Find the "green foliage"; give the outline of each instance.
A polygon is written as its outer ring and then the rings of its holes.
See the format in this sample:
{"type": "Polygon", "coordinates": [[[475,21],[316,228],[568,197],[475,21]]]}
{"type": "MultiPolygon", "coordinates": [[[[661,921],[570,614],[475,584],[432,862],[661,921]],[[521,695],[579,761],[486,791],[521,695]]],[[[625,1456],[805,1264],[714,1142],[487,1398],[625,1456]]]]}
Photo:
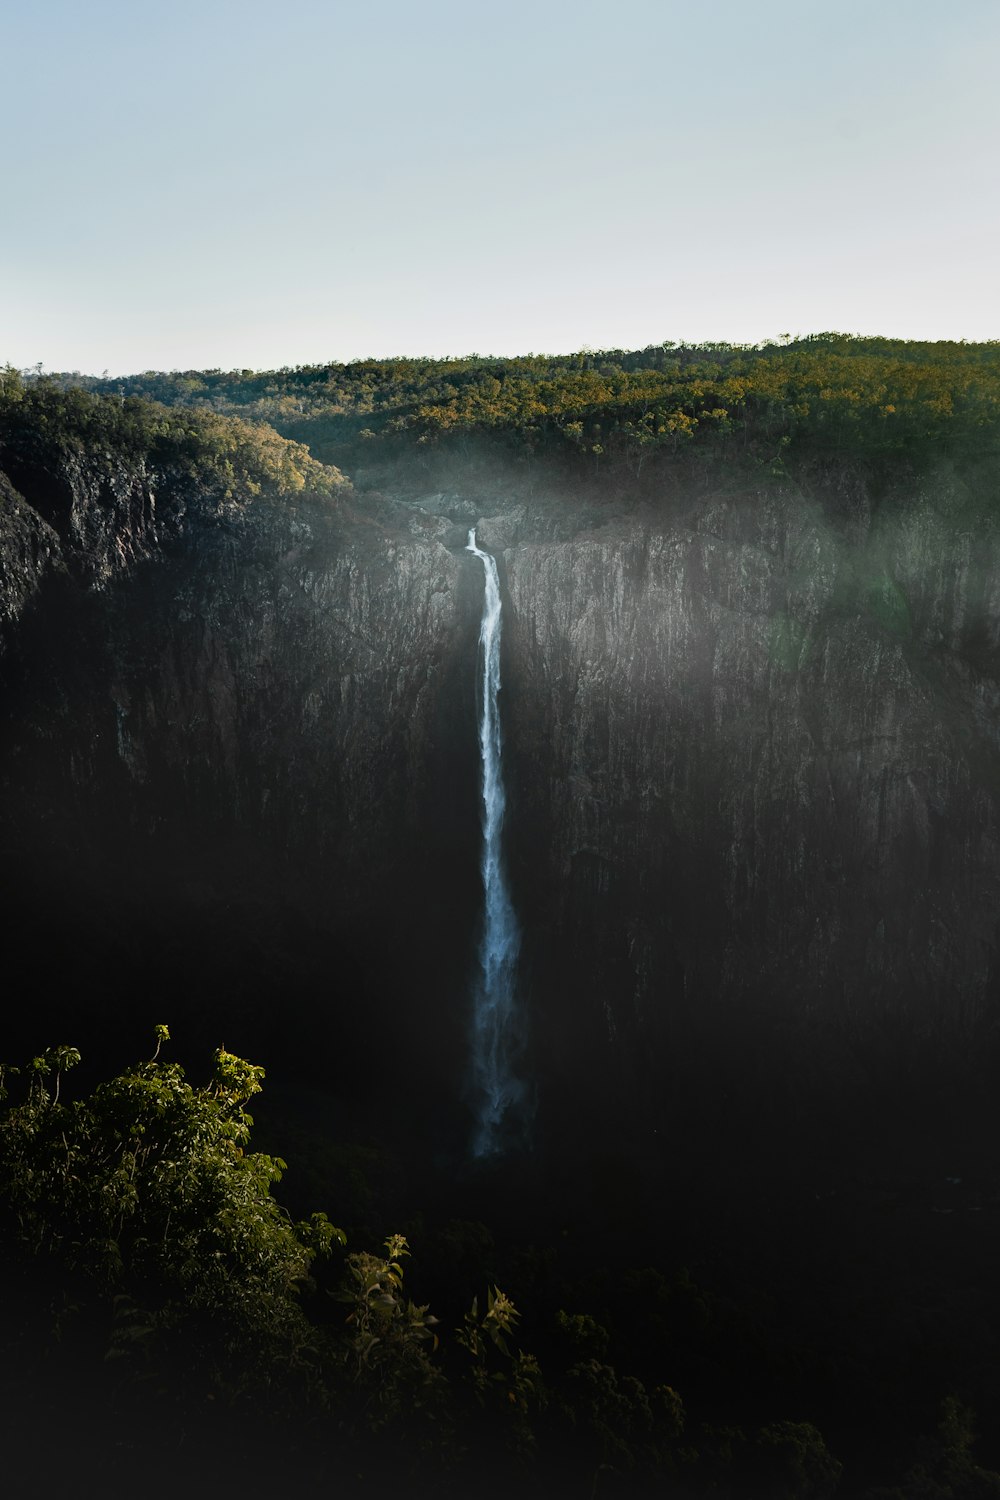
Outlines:
{"type": "Polygon", "coordinates": [[[506,1446],[522,1457],[533,1451],[536,1441],[533,1421],[545,1408],[548,1398],[540,1367],[534,1356],[512,1347],[520,1314],[507,1296],[495,1287],[489,1287],[486,1294],[485,1308],[480,1312],[479,1298],[474,1298],[470,1309],[456,1333],[456,1340],[470,1358],[469,1376],[474,1397],[480,1409],[498,1415],[507,1431],[506,1446]]]}
{"type": "Polygon", "coordinates": [[[75,385],[62,386],[51,379],[25,381],[8,368],[0,380],[0,456],[17,464],[52,466],[70,461],[83,466],[104,466],[122,460],[145,471],[154,486],[194,480],[220,503],[241,502],[266,492],[291,498],[303,492],[331,498],[347,486],[338,471],[317,462],[304,447],[279,436],[272,427],[211,411],[162,406],[135,393],[94,393],[75,385]]]}
{"type": "Polygon", "coordinates": [[[941,1404],[941,1417],[936,1434],[922,1443],[922,1451],[899,1488],[872,1490],[865,1500],[1000,1500],[1000,1473],[982,1468],[974,1461],[972,1450],[975,1440],[973,1412],[957,1397],[951,1394],[941,1404]]]}
{"type": "Polygon", "coordinates": [[[829,333],[762,346],[661,344],[639,351],[589,351],[563,356],[365,361],[262,372],[146,373],[113,383],[59,376],[60,382],[147,396],[171,405],[261,421],[337,461],[364,462],[414,446],[423,452],[440,447],[463,450],[471,439],[519,456],[542,454],[594,468],[611,462],[639,476],[647,463],[689,452],[723,455],[733,462],[750,462],[780,476],[790,455],[804,451],[847,451],[871,456],[904,451],[996,451],[1000,429],[1000,341],[978,344],[877,339],[829,333]]]}
{"type": "Polygon", "coordinates": [[[560,1309],[556,1315],[557,1328],[570,1342],[575,1351],[588,1357],[600,1360],[606,1355],[609,1343],[609,1336],[607,1330],[588,1314],[578,1313],[571,1315],[560,1309]]]}
{"type": "Polygon", "coordinates": [[[474,1298],[471,1309],[466,1315],[462,1326],[457,1335],[458,1341],[470,1354],[477,1368],[485,1369],[488,1351],[491,1345],[503,1355],[510,1358],[509,1340],[520,1316],[513,1304],[501,1291],[494,1287],[487,1289],[485,1312],[480,1315],[478,1298],[474,1298]]]}
{"type": "Polygon", "coordinates": [[[811,1423],[780,1421],[761,1428],[754,1441],[756,1470],[762,1489],[772,1500],[830,1500],[836,1491],[842,1467],[829,1453],[822,1436],[811,1423]]]}
{"type": "Polygon", "coordinates": [[[405,1416],[440,1413],[446,1384],[443,1374],[429,1356],[438,1348],[437,1318],[405,1296],[403,1259],[410,1254],[405,1237],[397,1234],[385,1240],[385,1257],[361,1251],[348,1256],[346,1283],[338,1298],[352,1307],[347,1319],[349,1333],[342,1354],[354,1388],[363,1403],[368,1426],[374,1431],[405,1416]]]}
{"type": "Polygon", "coordinates": [[[675,1440],[681,1436],[685,1423],[683,1403],[671,1386],[661,1385],[649,1390],[643,1382],[632,1376],[622,1375],[612,1366],[597,1359],[588,1359],[572,1366],[569,1371],[570,1402],[568,1408],[572,1421],[585,1429],[590,1439],[596,1464],[601,1468],[615,1467],[660,1466],[668,1463],[675,1440]]]}
{"type": "MultiPolygon", "coordinates": [[[[640,1310],[651,1347],[644,1379],[615,1368],[610,1331],[586,1311],[555,1314],[555,1359],[548,1370],[518,1343],[521,1313],[494,1283],[472,1301],[449,1346],[428,1306],[408,1295],[405,1266],[410,1248],[402,1234],[388,1235],[380,1254],[362,1250],[337,1258],[345,1237],[321,1213],[294,1224],[272,1195],[285,1163],[249,1149],[253,1121],[247,1107],[263,1087],[264,1069],[220,1047],[206,1082],[192,1085],[178,1065],[161,1059],[170,1031],[157,1025],[152,1055],[76,1099],[66,1099],[65,1077],[81,1060],[75,1047],[51,1047],[20,1069],[0,1069],[0,1085],[9,1089],[0,1112],[0,1184],[11,1228],[55,1280],[68,1269],[72,1282],[52,1299],[59,1339],[68,1339],[82,1317],[100,1329],[102,1367],[113,1373],[115,1404],[124,1389],[155,1393],[158,1419],[167,1397],[197,1417],[226,1404],[276,1412],[305,1425],[366,1468],[377,1460],[408,1477],[462,1473],[465,1491],[477,1493],[483,1476],[510,1480],[568,1461],[584,1492],[646,1493],[683,1482],[685,1493],[740,1494],[739,1475],[762,1480],[775,1500],[828,1500],[840,1470],[809,1422],[775,1422],[748,1438],[736,1427],[720,1436],[690,1423],[681,1396],[658,1372],[669,1373],[672,1340],[683,1323],[703,1333],[707,1306],[685,1272],[670,1281],[650,1267],[618,1278],[625,1303],[640,1310]]],[[[933,1499],[990,1491],[969,1457],[971,1430],[958,1405],[948,1408],[940,1441],[916,1476],[933,1499]]],[[[492,1250],[492,1240],[483,1226],[452,1223],[443,1244],[492,1250]]]]}
{"type": "MultiPolygon", "coordinates": [[[[688,1423],[683,1401],[673,1386],[658,1381],[654,1384],[620,1372],[608,1359],[610,1340],[608,1330],[587,1313],[569,1314],[562,1309],[556,1313],[556,1326],[570,1359],[564,1380],[560,1383],[559,1404],[563,1419],[573,1431],[574,1441],[596,1475],[616,1471],[632,1474],[669,1472],[696,1459],[692,1448],[681,1445],[688,1423]]],[[[665,1337],[659,1351],[661,1360],[669,1358],[669,1342],[665,1337]]]]}
{"type": "Polygon", "coordinates": [[[299,1298],[315,1256],[327,1254],[344,1236],[320,1215],[303,1225],[294,1226],[270,1194],[285,1165],[279,1158],[246,1151],[252,1120],[245,1106],[262,1085],[263,1070],[219,1048],[212,1077],[204,1086],[191,1086],[179,1065],[158,1060],[168,1028],[156,1027],[154,1057],[97,1086],[89,1097],[67,1103],[60,1100],[61,1076],[80,1059],[75,1048],[58,1047],[32,1059],[22,1100],[9,1106],[0,1120],[0,1179],[23,1239],[33,1250],[49,1252],[130,1306],[148,1309],[149,1326],[164,1329],[205,1317],[224,1333],[225,1347],[275,1357],[275,1345],[297,1351],[310,1341],[299,1298]]]}

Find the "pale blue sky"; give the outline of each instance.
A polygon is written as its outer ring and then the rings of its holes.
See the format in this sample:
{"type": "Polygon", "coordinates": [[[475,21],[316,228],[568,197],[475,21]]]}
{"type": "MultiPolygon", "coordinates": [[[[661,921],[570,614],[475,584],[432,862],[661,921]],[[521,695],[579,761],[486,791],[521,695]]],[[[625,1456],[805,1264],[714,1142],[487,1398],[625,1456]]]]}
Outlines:
{"type": "Polygon", "coordinates": [[[831,329],[915,337],[1000,338],[1000,4],[995,0],[799,0],[601,0],[510,0],[493,7],[466,0],[285,0],[281,5],[253,0],[0,0],[6,144],[0,192],[0,361],[86,371],[281,365],[377,355],[541,352],[718,338],[740,341],[831,329]]]}

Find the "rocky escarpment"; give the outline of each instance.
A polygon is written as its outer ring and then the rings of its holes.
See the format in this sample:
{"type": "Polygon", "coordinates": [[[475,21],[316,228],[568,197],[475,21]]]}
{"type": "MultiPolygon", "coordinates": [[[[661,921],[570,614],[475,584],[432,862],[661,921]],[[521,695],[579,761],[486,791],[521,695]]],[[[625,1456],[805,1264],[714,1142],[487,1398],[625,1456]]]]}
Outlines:
{"type": "Polygon", "coordinates": [[[16,453],[4,453],[2,508],[4,528],[0,582],[0,603],[6,619],[12,623],[46,577],[55,571],[70,574],[86,586],[100,586],[179,540],[191,520],[202,520],[219,511],[218,499],[193,480],[152,473],[142,460],[110,453],[87,455],[69,451],[56,463],[16,453]]]}
{"type": "Polygon", "coordinates": [[[15,489],[6,475],[0,472],[0,651],[11,636],[24,611],[37,597],[45,580],[53,573],[64,568],[58,535],[15,489]]]}
{"type": "Polygon", "coordinates": [[[374,1100],[399,1091],[412,1115],[433,1095],[460,1098],[467,996],[479,911],[473,669],[481,580],[463,547],[468,523],[499,558],[504,596],[504,685],[510,874],[524,930],[522,975],[542,1104],[569,1120],[585,1109],[645,1127],[680,1107],[805,1109],[815,1097],[919,1089],[930,1072],[981,1073],[995,1033],[1000,825],[998,537],[990,469],[947,469],[879,484],[859,468],[833,466],[757,482],[669,483],[640,502],[539,493],[502,475],[474,492],[331,503],[306,496],[219,507],[178,485],[165,508],[145,475],[53,474],[38,494],[69,493],[61,527],[7,491],[7,618],[62,564],[77,582],[20,637],[3,743],[5,819],[18,876],[8,894],[55,976],[101,977],[115,1007],[141,982],[252,1045],[303,1055],[374,1100]]]}
{"type": "Polygon", "coordinates": [[[958,1077],[975,1071],[995,1027],[1000,876],[1000,571],[991,477],[942,470],[875,496],[863,473],[844,471],[707,494],[692,506],[682,495],[562,541],[498,532],[509,598],[508,742],[515,789],[509,839],[546,1000],[542,1024],[552,1068],[593,1076],[595,1055],[621,1067],[619,1100],[643,1094],[647,1112],[711,1083],[720,1100],[750,1079],[758,1094],[794,1092],[799,1101],[863,1086],[919,1088],[927,1070],[950,1065],[958,1077]]]}
{"type": "MultiPolygon", "coordinates": [[[[144,506],[120,505],[106,486],[57,469],[40,489],[73,496],[67,547],[23,496],[11,500],[21,524],[9,557],[31,557],[30,538],[45,538],[63,584],[8,642],[2,764],[8,910],[28,940],[18,981],[25,995],[43,979],[72,1015],[129,1013],[143,991],[174,1012],[274,1055],[294,1053],[363,1087],[414,1061],[407,1038],[422,1035],[423,1078],[459,1070],[476,901],[475,763],[464,731],[472,717],[477,592],[457,553],[441,542],[442,524],[408,511],[394,521],[307,494],[221,507],[193,486],[175,489],[170,530],[159,525],[153,487],[144,506]]],[[[137,471],[123,494],[145,494],[145,476],[137,471]]],[[[21,571],[37,592],[46,570],[21,571]]],[[[449,522],[446,540],[465,539],[449,522]]]]}

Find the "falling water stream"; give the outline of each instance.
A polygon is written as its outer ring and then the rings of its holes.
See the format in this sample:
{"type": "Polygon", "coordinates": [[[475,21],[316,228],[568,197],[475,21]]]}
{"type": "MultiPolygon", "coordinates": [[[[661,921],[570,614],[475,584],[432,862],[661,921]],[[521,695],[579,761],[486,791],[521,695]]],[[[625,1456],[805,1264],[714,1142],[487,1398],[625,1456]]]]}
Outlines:
{"type": "Polygon", "coordinates": [[[523,1104],[524,1086],[514,1071],[518,1040],[515,976],[520,940],[518,926],[502,862],[501,835],[505,804],[501,757],[502,741],[498,699],[501,686],[500,652],[502,607],[496,561],[477,546],[474,527],[469,533],[467,549],[483,561],[485,580],[477,669],[479,746],[481,763],[482,823],[481,871],[484,897],[483,928],[479,952],[479,973],[473,1001],[471,1063],[472,1099],[477,1121],[471,1149],[477,1158],[497,1154],[509,1138],[523,1104]]]}

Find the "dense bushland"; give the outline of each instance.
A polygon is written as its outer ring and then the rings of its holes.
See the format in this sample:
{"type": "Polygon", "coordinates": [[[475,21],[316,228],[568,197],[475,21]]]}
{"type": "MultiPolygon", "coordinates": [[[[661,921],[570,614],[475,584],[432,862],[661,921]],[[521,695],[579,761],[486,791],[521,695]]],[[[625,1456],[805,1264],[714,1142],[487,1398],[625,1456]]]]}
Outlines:
{"type": "Polygon", "coordinates": [[[592,473],[612,465],[637,478],[651,461],[687,453],[778,465],[789,452],[849,452],[866,456],[995,450],[1000,416],[1000,343],[916,342],[828,333],[761,346],[659,344],[640,351],[582,351],[574,355],[433,360],[405,358],[295,367],[270,372],[228,371],[147,372],[115,380],[69,375],[56,377],[61,384],[153,398],[160,402],[264,423],[308,446],[315,456],[350,468],[410,451],[483,449],[518,458],[547,457],[592,473]]]}
{"type": "MultiPolygon", "coordinates": [[[[627,1361],[639,1348],[620,1348],[594,1312],[575,1305],[572,1248],[543,1250],[550,1288],[526,1318],[488,1278],[493,1239],[485,1227],[454,1222],[424,1240],[440,1258],[428,1271],[448,1302],[470,1275],[481,1288],[451,1326],[411,1295],[407,1238],[391,1232],[381,1248],[351,1248],[323,1212],[295,1222],[272,1195],[286,1164],[277,1156],[251,1151],[249,1102],[262,1088],[263,1070],[219,1048],[208,1081],[195,1085],[160,1054],[170,1038],[159,1025],[152,1056],[75,1098],[67,1075],[80,1059],[74,1047],[52,1047],[19,1069],[3,1069],[0,1163],[6,1254],[4,1401],[17,1426],[5,1456],[10,1473],[37,1479],[39,1427],[72,1434],[64,1455],[69,1472],[114,1494],[131,1484],[154,1430],[170,1475],[212,1487],[222,1444],[227,1481],[263,1494],[272,1459],[290,1481],[321,1477],[344,1493],[507,1493],[515,1484],[539,1495],[762,1496],[806,1500],[851,1493],[817,1426],[802,1417],[725,1421],[689,1409],[669,1381],[674,1359],[664,1309],[682,1339],[685,1320],[707,1344],[720,1337],[712,1300],[683,1278],[649,1266],[621,1278],[620,1291],[653,1332],[655,1376],[631,1374],[627,1361]]],[[[1000,1494],[1000,1478],[976,1466],[969,1413],[951,1398],[937,1436],[922,1443],[902,1487],[878,1494],[939,1499],[1000,1494]]]]}
{"type": "Polygon", "coordinates": [[[342,475],[314,460],[302,446],[281,437],[270,427],[206,410],[167,407],[136,395],[99,395],[75,386],[63,388],[49,379],[26,380],[9,367],[0,371],[0,459],[16,477],[21,469],[43,465],[50,470],[74,462],[97,466],[111,459],[179,486],[193,484],[222,502],[243,502],[266,491],[291,497],[303,491],[320,496],[333,496],[347,485],[342,475]]]}

